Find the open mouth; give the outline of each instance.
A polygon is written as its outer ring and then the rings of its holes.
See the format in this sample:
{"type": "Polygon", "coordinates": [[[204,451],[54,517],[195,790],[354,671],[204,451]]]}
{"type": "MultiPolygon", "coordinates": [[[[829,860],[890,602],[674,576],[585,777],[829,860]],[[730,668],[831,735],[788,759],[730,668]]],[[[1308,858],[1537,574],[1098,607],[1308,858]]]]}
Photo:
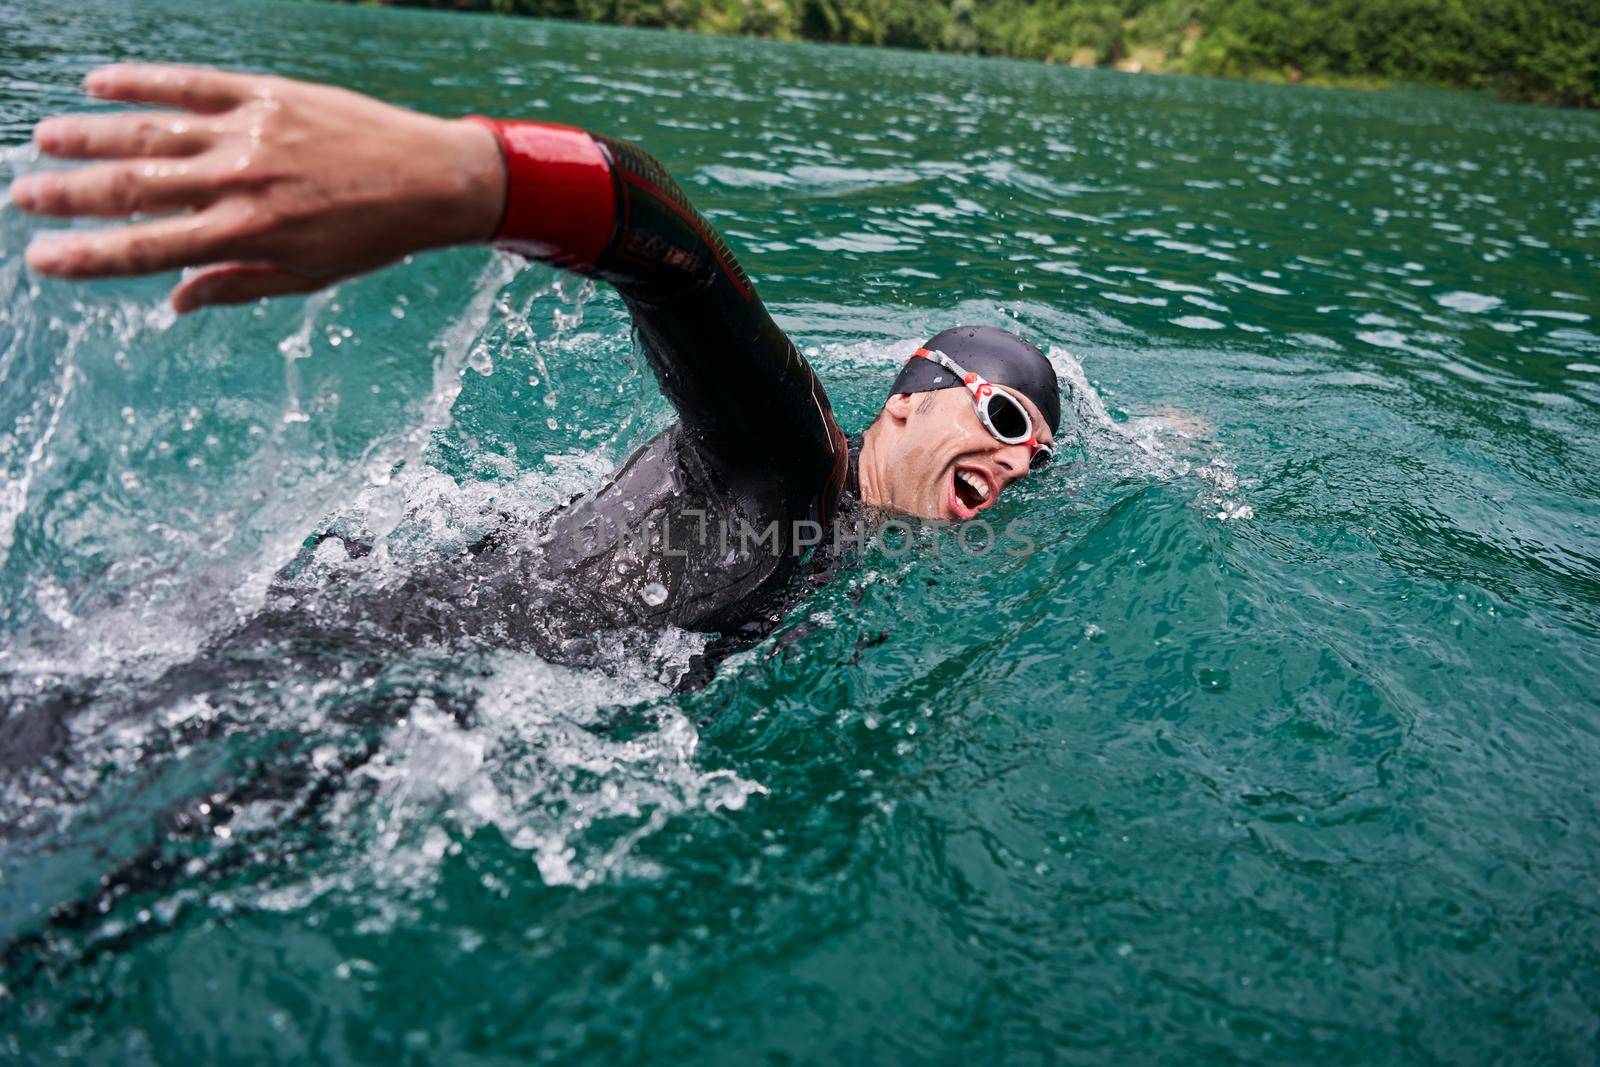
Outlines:
{"type": "Polygon", "coordinates": [[[970,467],[957,467],[952,475],[950,493],[951,509],[959,520],[970,519],[993,502],[996,491],[992,480],[986,472],[970,467]]]}

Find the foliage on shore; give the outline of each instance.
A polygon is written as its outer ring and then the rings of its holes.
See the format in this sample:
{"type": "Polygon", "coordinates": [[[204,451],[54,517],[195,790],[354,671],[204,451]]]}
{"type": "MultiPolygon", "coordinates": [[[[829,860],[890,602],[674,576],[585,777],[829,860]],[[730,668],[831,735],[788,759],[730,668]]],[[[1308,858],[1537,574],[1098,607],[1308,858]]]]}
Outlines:
{"type": "Polygon", "coordinates": [[[1457,88],[1491,90],[1510,100],[1577,106],[1600,106],[1600,0],[363,0],[407,6],[437,7],[787,39],[802,39],[1014,57],[1080,65],[1331,84],[1373,85],[1400,80],[1457,88]]]}

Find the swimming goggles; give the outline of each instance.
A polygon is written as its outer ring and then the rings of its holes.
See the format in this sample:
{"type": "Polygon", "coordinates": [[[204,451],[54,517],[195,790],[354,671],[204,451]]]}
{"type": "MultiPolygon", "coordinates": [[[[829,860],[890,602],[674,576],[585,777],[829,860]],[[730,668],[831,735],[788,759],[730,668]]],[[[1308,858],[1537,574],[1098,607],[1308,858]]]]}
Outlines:
{"type": "Polygon", "coordinates": [[[1022,402],[1004,388],[989,382],[978,374],[967,371],[944,353],[920,347],[914,355],[933,361],[956,375],[971,393],[978,418],[988,432],[997,440],[1006,445],[1025,444],[1031,449],[1030,470],[1040,470],[1056,456],[1053,445],[1038,441],[1031,416],[1022,402]]]}

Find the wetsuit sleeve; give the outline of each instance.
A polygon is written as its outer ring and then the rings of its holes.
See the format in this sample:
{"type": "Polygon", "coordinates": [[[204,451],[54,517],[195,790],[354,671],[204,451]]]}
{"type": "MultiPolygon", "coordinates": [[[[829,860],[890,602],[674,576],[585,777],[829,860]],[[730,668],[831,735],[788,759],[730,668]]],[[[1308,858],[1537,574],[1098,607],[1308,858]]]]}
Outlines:
{"type": "Polygon", "coordinates": [[[777,326],[721,237],[690,203],[659,163],[636,146],[571,128],[538,123],[496,121],[474,117],[495,133],[508,166],[508,199],[496,239],[497,245],[613,283],[631,312],[640,340],[663,390],[698,443],[719,465],[781,478],[798,500],[818,501],[820,519],[833,510],[847,467],[847,447],[821,384],[789,338],[777,326]]]}

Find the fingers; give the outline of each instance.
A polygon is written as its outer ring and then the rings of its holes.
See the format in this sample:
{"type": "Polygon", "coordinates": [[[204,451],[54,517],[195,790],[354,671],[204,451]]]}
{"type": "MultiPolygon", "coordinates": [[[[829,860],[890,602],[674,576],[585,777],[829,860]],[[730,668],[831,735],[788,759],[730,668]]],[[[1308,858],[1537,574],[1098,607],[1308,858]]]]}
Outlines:
{"type": "Polygon", "coordinates": [[[41,150],[56,157],[74,159],[166,158],[190,156],[203,151],[213,143],[215,134],[208,121],[191,116],[157,112],[138,112],[129,114],[60,116],[45,119],[34,130],[34,140],[41,150]]]}
{"type": "Polygon", "coordinates": [[[178,216],[93,233],[56,237],[35,241],[26,251],[27,266],[38,273],[63,278],[88,278],[145,274],[210,263],[253,253],[250,233],[240,212],[220,204],[194,214],[178,216]]]}
{"type": "Polygon", "coordinates": [[[260,263],[225,263],[205,268],[186,278],[173,291],[169,300],[178,313],[187,313],[204,306],[243,303],[262,298],[311,292],[329,283],[324,279],[314,279],[260,263]]]}
{"type": "Polygon", "coordinates": [[[216,113],[228,110],[254,95],[262,80],[260,76],[237,74],[208,68],[158,64],[128,63],[99,68],[91,72],[85,80],[85,89],[92,95],[106,100],[157,105],[204,113],[216,113]]]}
{"type": "Polygon", "coordinates": [[[69,217],[78,216],[117,217],[141,213],[165,213],[206,205],[223,192],[223,183],[212,168],[196,163],[142,160],[133,162],[105,163],[78,170],[29,175],[17,180],[11,188],[12,202],[21,209],[40,214],[69,217]]]}

